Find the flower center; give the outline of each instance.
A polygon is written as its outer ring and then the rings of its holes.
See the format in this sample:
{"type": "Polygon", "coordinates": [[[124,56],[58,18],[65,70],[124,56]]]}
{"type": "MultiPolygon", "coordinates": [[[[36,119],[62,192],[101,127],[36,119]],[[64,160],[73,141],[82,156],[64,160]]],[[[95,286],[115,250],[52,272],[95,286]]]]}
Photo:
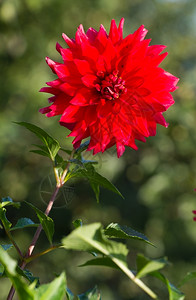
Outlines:
{"type": "Polygon", "coordinates": [[[102,72],[97,72],[97,75],[100,80],[100,83],[95,86],[97,91],[102,95],[102,97],[106,99],[107,100],[114,100],[120,97],[121,94],[127,92],[127,88],[125,86],[125,80],[118,76],[119,71],[114,71],[110,74],[105,76],[106,75],[102,72]]]}

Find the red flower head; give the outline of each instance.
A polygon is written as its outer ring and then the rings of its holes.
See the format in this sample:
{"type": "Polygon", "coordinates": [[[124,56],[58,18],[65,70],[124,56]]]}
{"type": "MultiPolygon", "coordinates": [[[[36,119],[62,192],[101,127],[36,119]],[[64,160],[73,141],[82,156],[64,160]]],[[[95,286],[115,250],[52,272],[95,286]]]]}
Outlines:
{"type": "Polygon", "coordinates": [[[146,137],[155,135],[157,123],[167,127],[168,125],[162,115],[174,102],[170,92],[175,91],[178,79],[158,66],[168,53],[160,54],[165,47],[161,45],[149,46],[150,39],[144,40],[147,31],[143,25],[132,34],[123,39],[123,27],[124,19],[121,19],[119,26],[112,19],[109,35],[101,24],[99,31],[91,28],[85,33],[82,25],[79,26],[74,39],[70,39],[63,33],[63,37],[69,48],[63,48],[57,43],[56,47],[63,59],[63,63],[55,62],[48,58],[45,59],[53,72],[59,77],[55,80],[47,83],[48,87],[43,87],[40,91],[54,94],[49,99],[50,106],[40,109],[41,113],[45,114],[49,117],[61,115],[60,124],[71,131],[70,136],[74,136],[73,145],[77,149],[83,139],[90,137],[90,142],[87,150],[93,150],[93,154],[104,151],[116,144],[118,158],[122,155],[126,146],[136,149],[135,139],[145,142],[146,137]]]}

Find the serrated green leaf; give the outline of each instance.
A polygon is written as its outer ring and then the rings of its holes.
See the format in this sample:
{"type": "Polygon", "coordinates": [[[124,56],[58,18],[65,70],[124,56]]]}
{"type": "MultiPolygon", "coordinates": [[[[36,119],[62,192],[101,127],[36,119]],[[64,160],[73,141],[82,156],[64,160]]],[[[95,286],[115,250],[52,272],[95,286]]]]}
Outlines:
{"type": "Polygon", "coordinates": [[[110,257],[112,252],[112,256],[116,257],[120,260],[126,265],[126,256],[128,252],[128,250],[124,244],[118,243],[113,241],[109,241],[103,234],[102,229],[102,227],[100,223],[95,223],[88,225],[84,225],[81,227],[76,228],[73,232],[63,239],[62,243],[63,243],[64,248],[69,249],[77,250],[81,251],[96,252],[103,254],[110,257]]]}
{"type": "Polygon", "coordinates": [[[143,277],[152,272],[163,268],[164,266],[168,264],[167,258],[155,259],[150,260],[152,259],[147,258],[141,254],[138,254],[137,257],[137,273],[136,277],[139,278],[143,277]]]}
{"type": "Polygon", "coordinates": [[[186,275],[181,281],[178,286],[180,287],[185,284],[189,281],[195,279],[196,279],[196,272],[188,272],[186,275]]]}
{"type": "Polygon", "coordinates": [[[62,274],[51,282],[52,283],[41,285],[36,291],[36,295],[34,299],[37,300],[63,300],[65,296],[66,288],[66,280],[65,273],[62,273],[62,274]]]}
{"type": "Polygon", "coordinates": [[[27,218],[20,218],[17,222],[15,226],[10,229],[10,231],[14,230],[21,229],[28,227],[38,227],[39,225],[40,224],[35,224],[31,219],[27,218]]]}
{"type": "Polygon", "coordinates": [[[95,287],[80,295],[78,295],[78,299],[81,300],[101,300],[101,296],[99,291],[98,290],[96,286],[95,287]]]}
{"type": "Polygon", "coordinates": [[[35,300],[33,293],[33,292],[21,278],[16,272],[17,262],[10,257],[7,253],[7,252],[3,250],[0,247],[0,262],[3,266],[6,274],[12,282],[17,292],[18,296],[20,300],[35,300]]]}
{"type": "Polygon", "coordinates": [[[143,241],[154,246],[147,238],[146,236],[141,233],[136,231],[130,227],[120,225],[117,223],[111,223],[106,227],[104,231],[105,235],[109,238],[127,239],[138,239],[143,241]]]}
{"type": "Polygon", "coordinates": [[[1,244],[0,246],[2,247],[4,251],[6,251],[10,250],[13,246],[12,244],[1,244]]]}
{"type": "Polygon", "coordinates": [[[82,220],[81,219],[77,219],[72,222],[72,223],[75,228],[81,227],[82,225],[82,220]]]}
{"type": "Polygon", "coordinates": [[[33,205],[27,202],[24,202],[28,205],[35,211],[37,216],[39,219],[45,233],[50,243],[52,244],[52,240],[54,232],[54,223],[52,219],[48,216],[47,216],[40,210],[33,205]]]}
{"type": "Polygon", "coordinates": [[[7,219],[6,214],[6,210],[3,206],[3,208],[0,207],[0,219],[5,229],[9,231],[9,230],[12,225],[12,223],[7,219]]]}
{"type": "Polygon", "coordinates": [[[122,271],[132,280],[139,286],[149,294],[152,298],[156,299],[156,295],[142,282],[137,278],[135,278],[134,274],[129,270],[127,266],[126,259],[128,252],[128,250],[124,244],[113,241],[107,239],[103,232],[102,227],[100,223],[94,223],[89,225],[84,225],[75,229],[74,231],[62,240],[63,247],[66,249],[78,250],[79,251],[95,252],[101,254],[105,256],[109,259],[122,271]]]}
{"type": "Polygon", "coordinates": [[[48,152],[50,156],[53,161],[55,160],[55,156],[56,156],[60,148],[58,141],[53,138],[47,133],[42,129],[37,126],[30,123],[24,122],[14,122],[17,124],[22,126],[26,128],[32,132],[39,138],[41,139],[41,140],[47,148],[48,152]]]}
{"type": "Polygon", "coordinates": [[[119,269],[119,268],[110,258],[106,257],[97,257],[97,258],[89,260],[88,261],[81,265],[80,266],[80,267],[89,266],[101,266],[110,267],[116,269],[120,270],[119,269]]]}
{"type": "Polygon", "coordinates": [[[185,295],[178,289],[172,284],[169,281],[165,276],[158,271],[154,271],[156,272],[152,272],[150,275],[157,278],[163,282],[167,287],[169,294],[169,300],[183,300],[185,299],[185,295]]]}

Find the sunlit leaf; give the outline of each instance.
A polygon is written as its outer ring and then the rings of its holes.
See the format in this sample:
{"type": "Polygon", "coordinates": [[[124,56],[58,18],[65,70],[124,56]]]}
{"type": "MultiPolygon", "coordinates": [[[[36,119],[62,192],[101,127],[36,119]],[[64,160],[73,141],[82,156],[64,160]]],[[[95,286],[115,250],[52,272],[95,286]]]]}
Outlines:
{"type": "Polygon", "coordinates": [[[5,270],[7,276],[12,282],[17,292],[18,296],[20,300],[35,300],[33,293],[33,292],[26,284],[16,272],[17,262],[10,257],[7,253],[7,252],[0,248],[0,262],[3,266],[5,270]]]}
{"type": "Polygon", "coordinates": [[[65,273],[62,273],[62,274],[51,282],[52,283],[41,285],[37,290],[36,288],[35,300],[61,300],[65,299],[66,285],[66,280],[65,273]]]}
{"type": "Polygon", "coordinates": [[[138,239],[150,244],[153,245],[147,238],[146,236],[141,233],[136,231],[133,229],[129,227],[120,225],[117,223],[111,223],[106,227],[104,231],[105,235],[109,238],[127,239],[138,239]]]}
{"type": "Polygon", "coordinates": [[[163,268],[164,266],[168,264],[167,258],[155,259],[150,260],[152,259],[147,258],[141,254],[138,254],[137,257],[137,273],[136,277],[139,278],[143,277],[152,272],[163,268]]]}
{"type": "MultiPolygon", "coordinates": [[[[102,227],[100,223],[94,223],[89,225],[84,225],[75,229],[74,231],[62,240],[63,247],[66,249],[78,250],[79,251],[95,252],[99,254],[103,255],[109,259],[122,271],[132,280],[139,286],[149,294],[152,298],[156,299],[156,295],[142,282],[138,278],[136,279],[133,273],[129,270],[127,266],[126,259],[128,252],[128,250],[124,244],[113,241],[107,239],[103,232],[102,227]]],[[[108,265],[108,259],[107,261],[107,267],[108,265]]],[[[113,267],[113,264],[110,266],[113,267]]]]}

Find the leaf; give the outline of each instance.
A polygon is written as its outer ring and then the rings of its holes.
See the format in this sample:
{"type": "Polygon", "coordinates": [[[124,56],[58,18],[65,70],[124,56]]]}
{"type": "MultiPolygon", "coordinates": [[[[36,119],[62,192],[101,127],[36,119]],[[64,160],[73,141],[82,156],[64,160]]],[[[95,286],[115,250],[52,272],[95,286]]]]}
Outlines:
{"type": "Polygon", "coordinates": [[[12,244],[1,244],[0,246],[2,247],[4,251],[6,251],[10,250],[13,246],[12,244]]]}
{"type": "MultiPolygon", "coordinates": [[[[62,273],[62,274],[51,282],[52,283],[41,285],[36,291],[36,297],[33,299],[38,300],[63,300],[65,296],[66,288],[66,280],[65,273],[62,273]]],[[[24,299],[26,300],[25,297],[24,299]]]]}
{"type": "Polygon", "coordinates": [[[4,268],[2,264],[0,262],[0,276],[1,278],[4,274],[4,268]]]}
{"type": "Polygon", "coordinates": [[[36,213],[36,214],[39,219],[44,231],[45,231],[47,237],[50,243],[52,244],[52,240],[54,232],[54,223],[52,219],[48,216],[47,216],[40,210],[33,205],[25,201],[26,204],[33,208],[36,213]]]}
{"type": "Polygon", "coordinates": [[[185,299],[185,295],[178,289],[172,284],[169,281],[165,276],[158,271],[154,271],[156,272],[152,272],[150,275],[157,278],[163,282],[167,287],[169,294],[169,300],[183,300],[185,299]]]}
{"type": "MultiPolygon", "coordinates": [[[[37,126],[30,123],[24,122],[14,122],[17,124],[23,126],[32,132],[39,138],[40,138],[46,147],[48,153],[51,159],[54,161],[57,154],[60,148],[58,141],[53,138],[47,133],[42,129],[37,126]]],[[[40,152],[39,155],[42,152],[41,156],[42,154],[43,156],[43,151],[35,150],[32,151],[38,151],[40,152]]]]}
{"type": "Polygon", "coordinates": [[[7,252],[0,248],[0,262],[3,266],[7,275],[12,282],[18,294],[20,300],[35,300],[33,294],[33,292],[26,284],[16,272],[17,262],[10,257],[7,253],[7,252]]]}
{"type": "Polygon", "coordinates": [[[115,269],[119,269],[119,268],[110,258],[106,257],[99,257],[88,261],[85,263],[81,265],[80,266],[80,267],[89,266],[101,266],[110,267],[115,269]]]}
{"type": "Polygon", "coordinates": [[[77,148],[75,152],[78,153],[80,153],[87,149],[89,145],[90,141],[91,140],[87,140],[87,141],[83,143],[77,148]]]}
{"type": "Polygon", "coordinates": [[[0,207],[0,219],[5,229],[5,230],[9,231],[11,226],[12,226],[12,223],[7,219],[6,214],[6,210],[3,206],[3,208],[0,207]]]}
{"type": "Polygon", "coordinates": [[[141,254],[138,254],[137,257],[137,273],[136,277],[139,278],[143,277],[152,272],[163,268],[164,266],[168,264],[167,258],[155,259],[150,260],[150,259],[145,257],[141,254]]]}
{"type": "Polygon", "coordinates": [[[188,272],[184,278],[182,280],[178,286],[180,287],[181,286],[185,284],[189,281],[193,279],[196,279],[196,272],[188,272]]]}
{"type": "Polygon", "coordinates": [[[153,245],[147,238],[146,236],[141,233],[136,231],[129,227],[120,225],[117,223],[111,223],[106,227],[104,231],[105,235],[109,238],[127,239],[138,239],[143,241],[149,244],[153,245]]]}
{"type": "Polygon", "coordinates": [[[77,219],[73,221],[72,224],[73,224],[75,228],[83,226],[82,225],[82,220],[81,219],[77,219]]]}
{"type": "Polygon", "coordinates": [[[10,229],[11,232],[11,230],[22,229],[28,227],[38,227],[39,225],[40,224],[35,224],[31,219],[27,218],[20,218],[17,222],[15,226],[10,229]]]}
{"type": "Polygon", "coordinates": [[[70,291],[71,290],[67,288],[66,290],[66,294],[67,300],[79,300],[77,299],[76,298],[72,292],[70,291]]]}
{"type": "Polygon", "coordinates": [[[101,254],[105,256],[109,259],[122,271],[132,280],[145,291],[153,298],[156,299],[156,295],[139,279],[135,277],[133,273],[129,270],[127,266],[126,259],[128,252],[128,250],[124,244],[108,240],[104,234],[102,227],[100,223],[95,223],[88,225],[84,225],[75,229],[74,231],[62,240],[63,247],[66,249],[78,250],[79,251],[95,252],[101,254]]]}
{"type": "Polygon", "coordinates": [[[30,152],[41,155],[42,156],[49,157],[50,159],[50,155],[47,153],[41,150],[30,150],[30,152]]]}
{"type": "Polygon", "coordinates": [[[37,277],[33,276],[33,275],[30,271],[26,269],[22,270],[18,265],[16,268],[17,273],[28,280],[31,284],[32,283],[35,281],[37,282],[36,285],[37,288],[40,284],[39,281],[39,277],[37,277]]]}
{"type": "MultiPolygon", "coordinates": [[[[11,250],[10,249],[14,246],[11,244],[1,244],[0,247],[1,245],[0,249],[1,248],[5,251],[11,250]]],[[[2,264],[0,262],[0,276],[6,275],[4,273],[4,268],[2,264]]]]}
{"type": "Polygon", "coordinates": [[[8,196],[9,197],[2,198],[1,202],[0,203],[0,207],[11,206],[15,206],[13,207],[19,208],[20,207],[20,203],[19,202],[15,202],[8,196]]]}
{"type": "Polygon", "coordinates": [[[98,183],[96,183],[91,180],[90,183],[91,187],[93,190],[95,194],[97,203],[99,203],[100,188],[98,183]]]}
{"type": "Polygon", "coordinates": [[[101,300],[101,296],[99,291],[98,290],[96,286],[95,287],[89,290],[83,294],[79,295],[78,294],[78,299],[81,300],[101,300]]]}
{"type": "Polygon", "coordinates": [[[101,186],[105,188],[114,192],[119,195],[123,198],[122,194],[120,192],[111,182],[101,175],[95,171],[95,169],[91,163],[88,163],[83,167],[78,168],[71,172],[67,174],[67,180],[74,177],[79,178],[87,178],[90,183],[96,195],[97,201],[99,198],[99,190],[97,186],[101,186]]]}

